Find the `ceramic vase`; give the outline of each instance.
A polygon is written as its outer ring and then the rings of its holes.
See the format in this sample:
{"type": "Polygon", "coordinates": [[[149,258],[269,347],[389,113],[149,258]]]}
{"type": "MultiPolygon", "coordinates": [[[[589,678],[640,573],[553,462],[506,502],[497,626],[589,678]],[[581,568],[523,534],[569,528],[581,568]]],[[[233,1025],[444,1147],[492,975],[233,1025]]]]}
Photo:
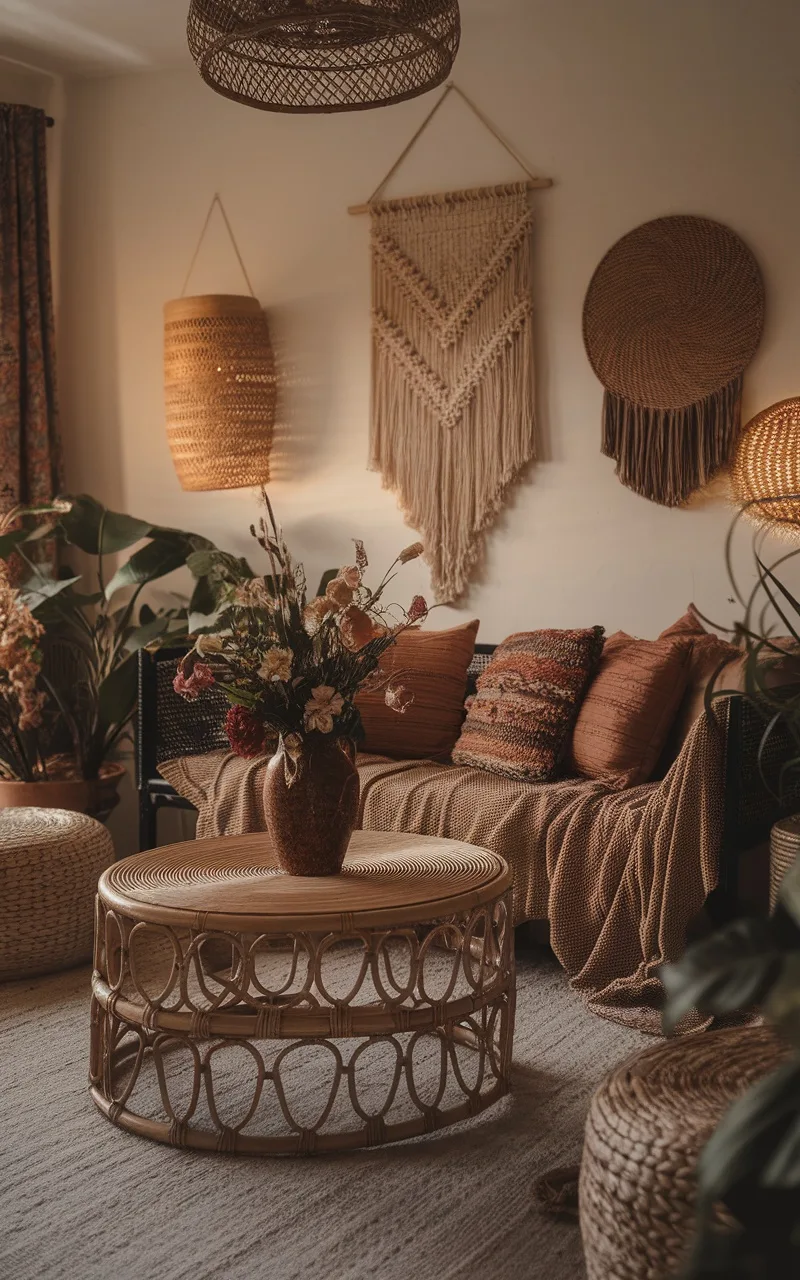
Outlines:
{"type": "Polygon", "coordinates": [[[267,767],[264,790],[264,804],[267,828],[275,854],[283,871],[295,876],[328,876],[339,874],[358,816],[360,782],[355,763],[355,747],[351,740],[313,732],[303,740],[298,753],[289,757],[282,741],[267,767]]]}

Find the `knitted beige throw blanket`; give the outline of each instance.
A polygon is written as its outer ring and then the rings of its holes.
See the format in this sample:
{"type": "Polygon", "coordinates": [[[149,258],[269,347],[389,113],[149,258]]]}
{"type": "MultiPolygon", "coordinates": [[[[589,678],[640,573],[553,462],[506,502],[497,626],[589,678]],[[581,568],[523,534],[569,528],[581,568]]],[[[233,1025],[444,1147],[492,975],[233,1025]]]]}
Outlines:
{"type": "Polygon", "coordinates": [[[430,567],[437,602],[455,601],[465,593],[472,572],[482,555],[484,536],[501,507],[508,487],[535,455],[529,190],[524,183],[507,186],[385,202],[372,206],[373,340],[373,386],[370,466],[382,473],[384,485],[396,491],[408,523],[422,534],[430,567]]]}

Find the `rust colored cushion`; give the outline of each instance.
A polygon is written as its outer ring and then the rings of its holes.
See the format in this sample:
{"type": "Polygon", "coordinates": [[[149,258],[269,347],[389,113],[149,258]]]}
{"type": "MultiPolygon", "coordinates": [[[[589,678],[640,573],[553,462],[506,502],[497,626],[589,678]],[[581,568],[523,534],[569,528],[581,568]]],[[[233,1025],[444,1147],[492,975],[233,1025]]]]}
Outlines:
{"type": "Polygon", "coordinates": [[[603,644],[602,627],[576,630],[545,630],[511,635],[497,648],[490,663],[477,681],[477,694],[468,701],[468,715],[452,757],[454,762],[474,766],[524,781],[548,781],[554,777],[581,699],[598,662],[603,644]]]}
{"type": "Polygon", "coordinates": [[[360,694],[356,700],[366,735],[359,750],[404,759],[418,758],[449,759],[463,722],[468,667],[472,659],[479,624],[477,620],[451,629],[439,631],[413,629],[403,632],[381,660],[381,672],[394,674],[413,700],[402,714],[386,706],[383,689],[360,694]]]}
{"type": "Polygon", "coordinates": [[[597,674],[586,695],[575,725],[572,744],[572,767],[580,776],[601,780],[620,789],[648,782],[655,769],[687,685],[692,651],[692,640],[681,636],[653,641],[639,640],[619,631],[607,640],[597,674]]]}
{"type": "Polygon", "coordinates": [[[694,606],[690,603],[685,614],[660,635],[659,640],[681,637],[690,639],[692,644],[688,682],[669,737],[668,754],[673,759],[695,721],[704,712],[706,687],[717,672],[713,687],[718,690],[737,690],[743,688],[743,653],[737,646],[707,631],[694,611],[694,606]]]}

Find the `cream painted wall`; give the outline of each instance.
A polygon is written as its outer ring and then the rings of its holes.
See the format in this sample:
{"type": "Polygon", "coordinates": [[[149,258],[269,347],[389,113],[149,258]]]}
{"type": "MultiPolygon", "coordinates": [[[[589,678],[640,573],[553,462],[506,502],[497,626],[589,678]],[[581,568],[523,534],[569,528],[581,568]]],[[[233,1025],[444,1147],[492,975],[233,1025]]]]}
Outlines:
{"type": "MultiPolygon", "coordinates": [[[[691,598],[714,617],[731,617],[721,551],[731,512],[721,497],[704,497],[682,512],[663,509],[623,489],[600,450],[601,390],[587,362],[581,341],[581,307],[588,280],[599,258],[619,236],[648,218],[679,211],[709,216],[733,226],[755,250],[764,271],[769,304],[764,342],[746,378],[745,415],[800,390],[800,76],[800,6],[789,0],[497,0],[469,11],[455,77],[541,173],[553,176],[556,186],[535,196],[539,465],[520,486],[490,539],[483,579],[460,610],[443,610],[435,625],[479,615],[487,642],[520,628],[594,624],[651,636],[677,617],[691,598]]],[[[162,427],[161,304],[177,294],[214,190],[224,198],[258,295],[269,311],[285,382],[281,443],[271,495],[310,577],[350,555],[350,537],[363,536],[377,568],[410,539],[394,498],[366,468],[369,394],[368,223],[346,215],[347,205],[366,199],[431,106],[431,98],[351,116],[285,117],[250,110],[218,98],[191,69],[69,84],[63,215],[61,377],[69,482],[134,513],[200,530],[232,549],[247,552],[252,493],[183,494],[173,473],[162,427]]],[[[515,178],[515,166],[452,96],[390,189],[404,194],[515,178]]],[[[243,289],[236,262],[217,220],[191,283],[191,292],[243,289]]],[[[428,589],[425,566],[410,566],[403,583],[408,592],[428,589]]]]}

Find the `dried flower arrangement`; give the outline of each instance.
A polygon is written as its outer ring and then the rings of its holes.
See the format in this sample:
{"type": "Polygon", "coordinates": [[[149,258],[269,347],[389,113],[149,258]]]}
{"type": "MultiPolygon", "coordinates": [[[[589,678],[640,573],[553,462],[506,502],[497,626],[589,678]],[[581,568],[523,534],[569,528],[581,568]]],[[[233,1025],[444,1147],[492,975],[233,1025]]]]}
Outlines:
{"type": "Polygon", "coordinates": [[[250,759],[265,753],[270,742],[282,741],[288,760],[298,762],[303,742],[309,735],[332,735],[357,741],[361,733],[361,717],[354,700],[359,689],[384,687],[386,704],[401,713],[409,698],[397,680],[378,671],[381,657],[402,631],[424,620],[429,610],[422,596],[415,596],[407,610],[383,602],[398,567],[423,554],[422,543],[414,543],[400,553],[374,591],[363,583],[368,562],[362,541],[355,540],[355,563],[341,568],[320,594],[308,600],[304,568],[293,561],[266,494],[262,493],[267,516],[249,530],[268,556],[270,573],[239,584],[217,619],[214,633],[200,635],[190,653],[181,660],[174,682],[175,691],[192,701],[216,683],[232,702],[225,725],[233,752],[250,759]]]}

